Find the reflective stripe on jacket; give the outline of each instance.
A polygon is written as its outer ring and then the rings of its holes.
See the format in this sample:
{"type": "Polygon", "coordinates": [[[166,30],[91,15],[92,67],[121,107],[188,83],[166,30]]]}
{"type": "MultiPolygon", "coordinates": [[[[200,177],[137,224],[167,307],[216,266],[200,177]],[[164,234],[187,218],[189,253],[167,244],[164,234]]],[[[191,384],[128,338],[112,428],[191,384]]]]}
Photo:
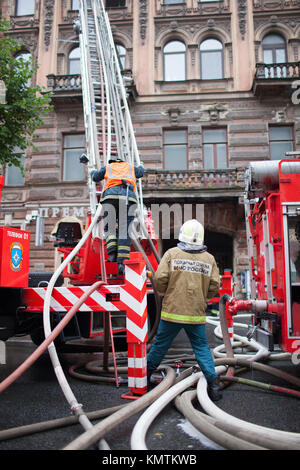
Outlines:
{"type": "Polygon", "coordinates": [[[220,286],[219,271],[214,256],[205,251],[197,253],[186,252],[177,247],[168,250],[163,257],[154,276],[155,286],[158,292],[164,296],[162,304],[161,319],[168,321],[180,323],[197,324],[206,322],[206,314],[207,300],[215,296],[218,292],[220,286]]]}
{"type": "Polygon", "coordinates": [[[136,192],[136,180],[134,167],[127,162],[118,162],[116,163],[111,163],[106,166],[106,171],[104,177],[105,181],[105,185],[104,190],[114,186],[118,186],[122,185],[122,180],[128,183],[133,186],[134,192],[136,192]]]}

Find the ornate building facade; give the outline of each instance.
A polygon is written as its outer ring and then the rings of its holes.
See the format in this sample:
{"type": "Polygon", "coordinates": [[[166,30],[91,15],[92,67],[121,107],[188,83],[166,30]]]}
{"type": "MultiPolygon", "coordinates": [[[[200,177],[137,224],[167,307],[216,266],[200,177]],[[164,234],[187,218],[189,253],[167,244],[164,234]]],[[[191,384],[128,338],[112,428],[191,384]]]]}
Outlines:
{"type": "MultiPolygon", "coordinates": [[[[128,78],[128,97],[139,151],[146,170],[143,180],[144,204],[155,213],[162,252],[175,242],[184,213],[201,218],[205,226],[207,247],[215,254],[221,273],[226,268],[232,269],[240,293],[242,289],[241,279],[248,266],[243,207],[244,171],[249,161],[280,159],[289,151],[296,159],[300,144],[300,61],[300,0],[106,0],[105,4],[109,15],[114,38],[124,75],[128,78]],[[169,217],[169,228],[159,221],[165,212],[169,217]]],[[[78,38],[73,29],[73,21],[78,15],[78,0],[1,0],[1,14],[11,22],[10,36],[22,40],[21,54],[30,54],[39,66],[34,79],[47,92],[52,91],[53,110],[33,140],[39,151],[29,148],[24,156],[25,178],[14,168],[7,168],[1,206],[2,223],[23,227],[32,232],[31,253],[31,271],[53,271],[55,255],[51,234],[57,222],[69,214],[84,220],[89,204],[85,167],[78,161],[85,148],[78,38]],[[36,214],[44,225],[43,240],[36,240],[36,214]]]]}

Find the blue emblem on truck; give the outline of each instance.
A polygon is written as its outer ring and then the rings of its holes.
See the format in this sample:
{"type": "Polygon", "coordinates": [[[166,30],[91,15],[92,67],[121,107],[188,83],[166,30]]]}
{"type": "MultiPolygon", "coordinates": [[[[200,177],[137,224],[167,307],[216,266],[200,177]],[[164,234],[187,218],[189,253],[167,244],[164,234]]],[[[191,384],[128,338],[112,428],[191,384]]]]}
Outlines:
{"type": "Polygon", "coordinates": [[[10,266],[13,271],[19,271],[22,267],[22,263],[23,247],[20,243],[16,242],[15,242],[11,244],[10,253],[10,266]]]}

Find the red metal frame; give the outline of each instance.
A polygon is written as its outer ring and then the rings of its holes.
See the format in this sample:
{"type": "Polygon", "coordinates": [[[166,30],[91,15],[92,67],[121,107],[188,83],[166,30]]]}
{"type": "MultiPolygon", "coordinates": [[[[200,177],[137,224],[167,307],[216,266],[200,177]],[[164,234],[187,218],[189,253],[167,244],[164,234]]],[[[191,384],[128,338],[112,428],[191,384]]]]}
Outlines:
{"type": "MultiPolygon", "coordinates": [[[[251,274],[255,282],[257,299],[267,302],[266,312],[277,315],[280,319],[281,329],[280,347],[287,352],[295,352],[300,342],[295,340],[300,337],[300,318],[294,316],[298,326],[292,333],[289,328],[289,320],[290,296],[291,286],[288,282],[287,272],[289,268],[289,261],[287,257],[289,241],[287,237],[284,222],[285,215],[284,211],[286,206],[298,206],[300,202],[300,190],[299,173],[289,173],[283,172],[283,163],[294,163],[296,160],[283,159],[278,164],[278,189],[266,190],[263,196],[254,202],[250,208],[249,216],[247,220],[255,252],[250,261],[251,265],[251,274]]],[[[232,298],[228,310],[232,315],[242,310],[251,311],[254,301],[239,301],[232,298]]]]}

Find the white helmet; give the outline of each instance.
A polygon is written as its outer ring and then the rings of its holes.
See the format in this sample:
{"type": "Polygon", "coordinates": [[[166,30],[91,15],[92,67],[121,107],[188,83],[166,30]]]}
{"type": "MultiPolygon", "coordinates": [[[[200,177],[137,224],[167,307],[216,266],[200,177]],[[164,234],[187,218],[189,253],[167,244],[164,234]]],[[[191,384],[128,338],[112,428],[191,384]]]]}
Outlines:
{"type": "Polygon", "coordinates": [[[201,223],[196,220],[195,218],[184,223],[181,228],[179,234],[179,239],[180,241],[192,244],[201,245],[203,244],[204,236],[204,229],[201,223]]]}

